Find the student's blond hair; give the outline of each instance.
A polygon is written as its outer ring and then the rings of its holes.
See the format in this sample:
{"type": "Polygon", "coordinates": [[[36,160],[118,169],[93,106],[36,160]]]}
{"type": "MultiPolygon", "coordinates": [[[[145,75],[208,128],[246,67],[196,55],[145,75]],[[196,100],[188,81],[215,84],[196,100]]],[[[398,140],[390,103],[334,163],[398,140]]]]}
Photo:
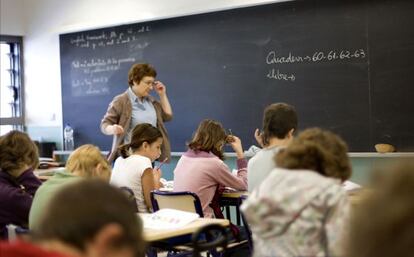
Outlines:
{"type": "Polygon", "coordinates": [[[77,172],[80,176],[88,178],[93,177],[100,177],[108,180],[110,176],[111,168],[107,161],[102,155],[99,148],[95,146],[90,144],[86,144],[79,147],[70,155],[68,160],[66,164],[66,169],[71,173],[77,172]],[[100,174],[96,174],[98,165],[100,166],[100,174]]]}

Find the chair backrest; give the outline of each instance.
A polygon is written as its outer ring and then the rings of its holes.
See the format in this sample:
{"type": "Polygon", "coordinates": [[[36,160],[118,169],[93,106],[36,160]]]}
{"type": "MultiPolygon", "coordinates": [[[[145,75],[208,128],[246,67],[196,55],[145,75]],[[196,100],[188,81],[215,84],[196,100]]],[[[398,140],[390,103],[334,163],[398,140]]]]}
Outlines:
{"type": "Polygon", "coordinates": [[[220,256],[222,257],[226,256],[226,251],[228,242],[228,238],[226,230],[224,227],[216,224],[210,224],[202,227],[193,233],[192,237],[193,253],[193,257],[201,257],[200,253],[206,251],[211,251],[218,252],[219,249],[222,254],[220,256]]]}
{"type": "Polygon", "coordinates": [[[120,187],[120,188],[125,194],[130,202],[131,206],[134,208],[135,212],[138,212],[138,208],[134,193],[131,188],[125,187],[120,187]]]}
{"type": "Polygon", "coordinates": [[[25,228],[12,224],[8,224],[7,226],[6,224],[7,234],[7,238],[9,241],[13,241],[16,240],[21,237],[27,235],[29,235],[30,232],[29,229],[25,228]]]}
{"type": "Polygon", "coordinates": [[[161,209],[167,208],[197,213],[202,217],[204,216],[202,208],[201,203],[198,196],[194,193],[186,191],[180,192],[168,192],[155,190],[150,192],[151,200],[154,212],[161,209]]]}
{"type": "MultiPolygon", "coordinates": [[[[251,253],[253,252],[253,246],[254,248],[253,242],[252,233],[249,225],[245,217],[243,212],[241,212],[241,216],[246,233],[246,237],[248,241],[248,245],[251,253]]],[[[242,197],[241,195],[241,200],[243,201],[247,199],[247,196],[243,195],[242,197]]]]}

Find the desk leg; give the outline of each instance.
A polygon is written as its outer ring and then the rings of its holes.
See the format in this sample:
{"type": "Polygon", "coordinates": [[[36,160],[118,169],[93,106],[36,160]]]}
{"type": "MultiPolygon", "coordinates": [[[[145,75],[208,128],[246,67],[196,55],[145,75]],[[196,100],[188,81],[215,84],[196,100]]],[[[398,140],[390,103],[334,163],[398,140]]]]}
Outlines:
{"type": "Polygon", "coordinates": [[[157,249],[153,247],[149,246],[151,247],[148,247],[146,253],[147,253],[146,256],[149,257],[157,257],[157,249]]]}
{"type": "Polygon", "coordinates": [[[237,214],[236,221],[238,226],[241,226],[240,213],[240,211],[239,206],[234,207],[236,208],[236,216],[237,214]]]}
{"type": "Polygon", "coordinates": [[[226,218],[229,220],[231,220],[230,206],[226,205],[225,207],[226,213],[226,218]]]}

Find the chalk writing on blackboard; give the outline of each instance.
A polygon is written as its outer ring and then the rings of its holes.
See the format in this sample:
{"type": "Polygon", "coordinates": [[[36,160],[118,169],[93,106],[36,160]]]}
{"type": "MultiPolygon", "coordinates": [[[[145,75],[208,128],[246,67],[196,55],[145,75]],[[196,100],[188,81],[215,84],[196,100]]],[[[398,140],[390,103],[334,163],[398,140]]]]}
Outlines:
{"type": "Polygon", "coordinates": [[[72,61],[71,70],[74,79],[71,80],[72,94],[74,96],[82,96],[103,95],[110,94],[110,88],[108,84],[109,79],[114,73],[120,69],[122,64],[128,63],[127,67],[128,66],[136,61],[136,58],[132,57],[118,58],[93,58],[80,60],[76,59],[72,61]]]}
{"type": "MultiPolygon", "coordinates": [[[[278,55],[277,51],[273,50],[268,52],[266,56],[266,64],[271,65],[278,65],[298,63],[309,63],[328,62],[343,61],[352,60],[363,59],[367,58],[366,50],[362,49],[348,50],[344,49],[340,50],[318,51],[313,52],[311,55],[295,55],[291,52],[287,55],[278,55]]],[[[292,74],[286,73],[279,69],[272,68],[267,72],[266,77],[270,79],[286,81],[294,82],[296,79],[296,75],[292,74]]]]}
{"type": "Polygon", "coordinates": [[[297,63],[303,62],[307,62],[311,63],[312,62],[331,61],[353,59],[363,59],[367,57],[365,49],[358,49],[354,50],[341,50],[337,51],[333,50],[329,51],[315,51],[313,54],[304,56],[294,55],[290,52],[287,56],[278,56],[276,51],[273,50],[268,53],[266,57],[266,63],[269,64],[297,63]]]}
{"type": "Polygon", "coordinates": [[[140,34],[151,31],[150,27],[142,25],[136,28],[130,28],[124,32],[118,32],[114,30],[109,32],[103,31],[94,33],[90,32],[83,34],[79,34],[74,37],[69,39],[70,44],[76,47],[83,48],[90,48],[94,50],[98,48],[103,48],[109,46],[127,44],[134,44],[134,48],[145,48],[150,44],[147,42],[140,42],[144,39],[138,34],[140,34]]]}
{"type": "Polygon", "coordinates": [[[278,69],[271,69],[266,76],[267,78],[272,79],[278,80],[293,81],[291,82],[295,81],[296,78],[294,74],[287,74],[283,73],[278,69]]]}
{"type": "Polygon", "coordinates": [[[99,76],[97,77],[86,78],[80,79],[76,79],[72,80],[71,84],[72,86],[72,95],[75,96],[84,96],[101,95],[105,95],[110,93],[109,89],[109,85],[107,84],[108,80],[108,77],[104,76],[99,76]]]}
{"type": "Polygon", "coordinates": [[[75,70],[79,70],[82,72],[80,73],[88,74],[92,74],[96,73],[114,71],[118,70],[123,63],[132,63],[136,61],[137,60],[133,57],[127,57],[123,58],[94,58],[82,60],[76,60],[72,61],[72,71],[75,70]]]}

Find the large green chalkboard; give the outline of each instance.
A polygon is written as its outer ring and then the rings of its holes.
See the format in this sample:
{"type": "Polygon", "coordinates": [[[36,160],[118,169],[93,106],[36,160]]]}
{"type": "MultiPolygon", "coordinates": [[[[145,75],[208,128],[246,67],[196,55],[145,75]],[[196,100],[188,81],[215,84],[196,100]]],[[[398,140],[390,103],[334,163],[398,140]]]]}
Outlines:
{"type": "Polygon", "coordinates": [[[98,124],[113,97],[127,89],[127,72],[133,62],[149,62],[157,68],[158,78],[166,84],[175,115],[173,120],[166,124],[174,151],[183,151],[199,121],[205,118],[212,118],[222,121],[224,125],[242,138],[245,146],[254,145],[253,132],[256,127],[260,127],[263,108],[270,103],[282,101],[295,105],[299,114],[300,129],[312,126],[327,128],[339,134],[348,142],[351,151],[374,151],[373,145],[379,142],[392,143],[401,151],[412,151],[414,147],[414,120],[411,115],[414,110],[414,29],[414,2],[406,0],[370,1],[307,0],[278,3],[106,28],[60,35],[63,114],[63,122],[71,124],[75,129],[76,144],[95,143],[105,150],[110,148],[111,138],[100,133],[98,124]]]}

